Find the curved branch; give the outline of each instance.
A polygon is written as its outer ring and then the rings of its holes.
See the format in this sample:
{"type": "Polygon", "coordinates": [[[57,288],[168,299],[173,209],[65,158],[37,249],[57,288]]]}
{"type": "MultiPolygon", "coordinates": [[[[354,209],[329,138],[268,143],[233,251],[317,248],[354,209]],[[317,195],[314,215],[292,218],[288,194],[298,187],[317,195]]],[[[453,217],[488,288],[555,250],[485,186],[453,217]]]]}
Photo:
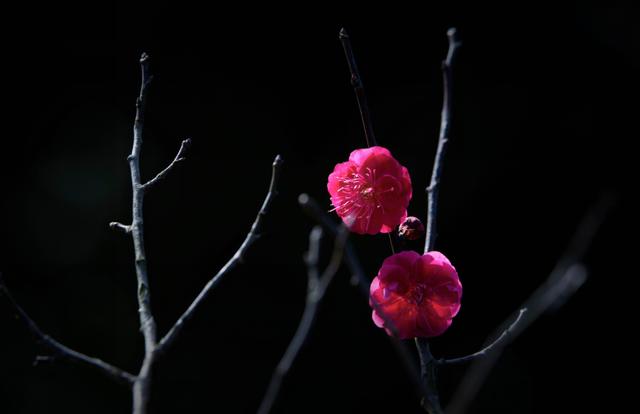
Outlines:
{"type": "MultiPolygon", "coordinates": [[[[484,358],[476,359],[463,379],[453,397],[447,410],[448,414],[457,414],[465,412],[479,391],[486,378],[500,356],[503,349],[543,314],[561,306],[585,283],[588,274],[587,270],[580,262],[585,255],[604,219],[616,201],[610,194],[605,194],[589,211],[582,220],[572,238],[564,254],[557,263],[549,276],[530,296],[521,307],[529,309],[517,324],[512,323],[509,329],[509,333],[495,348],[492,352],[486,354],[484,358]]],[[[501,333],[506,322],[496,330],[501,333]]]]}
{"type": "Polygon", "coordinates": [[[243,262],[243,256],[252,245],[259,238],[264,216],[266,215],[277,193],[277,184],[279,180],[280,168],[283,162],[279,154],[272,163],[272,174],[269,189],[266,197],[250,230],[242,244],[232,257],[204,287],[188,308],[179,318],[164,337],[161,339],[156,348],[156,353],[163,353],[171,346],[184,326],[185,322],[192,318],[195,312],[200,305],[227,274],[239,264],[243,262]]]}
{"type": "MultiPolygon", "coordinates": [[[[126,371],[101,360],[97,358],[91,357],[67,347],[43,332],[40,328],[28,315],[16,301],[10,293],[3,281],[0,274],[0,292],[5,295],[16,312],[19,318],[39,341],[54,352],[58,356],[62,357],[71,361],[83,363],[96,369],[117,382],[131,386],[135,382],[136,377],[126,371]]],[[[43,358],[36,358],[37,361],[43,358]]]]}
{"type": "Polygon", "coordinates": [[[469,362],[477,358],[483,357],[499,346],[504,346],[503,342],[514,332],[516,327],[522,318],[523,314],[527,311],[527,308],[520,309],[516,318],[500,335],[497,339],[479,351],[472,354],[461,357],[448,359],[440,359],[435,362],[440,365],[444,365],[459,364],[469,362]]]}

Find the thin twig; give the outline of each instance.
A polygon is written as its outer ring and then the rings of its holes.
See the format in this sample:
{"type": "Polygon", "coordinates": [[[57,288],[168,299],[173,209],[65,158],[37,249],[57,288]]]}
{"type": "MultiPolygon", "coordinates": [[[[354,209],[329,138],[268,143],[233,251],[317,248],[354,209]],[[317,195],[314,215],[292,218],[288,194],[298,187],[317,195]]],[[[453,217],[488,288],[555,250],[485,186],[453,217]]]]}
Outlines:
{"type": "Polygon", "coordinates": [[[113,230],[118,230],[126,234],[130,234],[131,232],[131,226],[129,225],[125,225],[121,223],[117,222],[110,222],[109,224],[110,228],[115,229],[113,230]]]}
{"type": "MultiPolygon", "coordinates": [[[[28,315],[16,301],[10,293],[0,274],[0,292],[5,295],[19,317],[29,330],[41,343],[47,347],[57,356],[67,359],[71,361],[83,363],[97,369],[105,375],[121,383],[131,386],[137,378],[124,370],[114,366],[97,358],[91,357],[67,347],[43,332],[40,328],[28,315]]],[[[36,357],[36,362],[42,361],[45,357],[36,357]]]]}
{"type": "Polygon", "coordinates": [[[167,176],[177,165],[186,159],[186,153],[189,148],[191,144],[191,139],[186,139],[181,142],[181,145],[177,154],[174,159],[165,169],[160,172],[153,178],[141,186],[142,190],[146,191],[156,184],[161,180],[167,176]]]}
{"type": "Polygon", "coordinates": [[[521,308],[518,313],[515,320],[492,342],[481,350],[469,355],[461,357],[448,359],[439,359],[436,361],[438,365],[448,365],[459,364],[469,362],[477,358],[483,357],[485,356],[494,349],[500,346],[504,346],[507,340],[514,332],[523,315],[528,310],[525,308],[521,308]]]}
{"type": "MultiPolygon", "coordinates": [[[[457,36],[456,28],[451,28],[447,31],[448,43],[448,50],[446,58],[442,63],[443,83],[443,102],[439,138],[430,183],[426,190],[428,199],[427,226],[424,252],[432,251],[436,237],[436,227],[438,192],[443,161],[449,139],[449,135],[452,107],[453,86],[452,81],[452,63],[461,44],[457,36]]],[[[436,366],[434,358],[430,352],[427,338],[416,338],[416,344],[421,362],[421,372],[424,394],[422,402],[423,407],[431,414],[436,414],[442,412],[436,385],[436,366]]]]}
{"type": "Polygon", "coordinates": [[[259,237],[262,227],[263,219],[266,215],[277,193],[277,185],[279,178],[281,165],[283,161],[279,154],[272,163],[272,174],[269,189],[266,197],[248,234],[239,248],[232,257],[204,287],[191,304],[179,318],[168,332],[160,341],[156,349],[157,354],[164,353],[175,340],[187,321],[194,315],[195,311],[224,277],[239,264],[243,262],[243,258],[247,251],[259,237]]]}
{"type": "MultiPolygon", "coordinates": [[[[393,323],[386,315],[384,311],[378,303],[373,300],[369,291],[371,280],[367,277],[365,272],[351,243],[347,241],[345,247],[344,260],[357,283],[358,288],[362,294],[369,302],[378,315],[385,321],[385,326],[395,335],[397,330],[393,323]]],[[[299,196],[298,202],[305,212],[334,237],[338,237],[340,226],[332,220],[325,210],[321,208],[317,201],[305,194],[299,196]]],[[[418,396],[422,396],[422,388],[419,373],[416,368],[414,359],[407,345],[393,336],[385,335],[387,337],[398,356],[411,381],[418,396]]]]}
{"type": "MultiPolygon", "coordinates": [[[[503,349],[544,313],[556,309],[564,304],[585,282],[587,278],[587,269],[580,263],[582,259],[611,207],[615,201],[610,195],[604,195],[595,206],[591,208],[580,223],[565,252],[554,268],[545,282],[523,303],[522,307],[527,309],[521,320],[510,329],[509,335],[482,358],[473,358],[475,361],[461,382],[451,401],[450,405],[447,409],[448,414],[456,414],[463,413],[476,396],[489,373],[499,358],[503,349]]],[[[497,329],[493,336],[498,335],[514,318],[513,314],[497,329]]]]}
{"type": "Polygon", "coordinates": [[[320,278],[318,267],[320,245],[322,238],[322,229],[319,225],[310,232],[309,239],[309,250],[306,256],[308,282],[306,302],[304,312],[298,327],[285,353],[273,373],[265,395],[258,410],[258,414],[269,414],[276,400],[284,380],[308,336],[314,324],[319,306],[329,286],[341,264],[348,235],[348,228],[342,226],[335,240],[332,256],[328,265],[320,278]]]}
{"type": "Polygon", "coordinates": [[[356,61],[352,49],[349,36],[344,28],[342,28],[339,33],[339,38],[343,46],[351,75],[350,79],[356,96],[362,123],[364,130],[367,147],[378,145],[374,133],[369,109],[365,94],[363,83],[357,67],[356,61]]]}

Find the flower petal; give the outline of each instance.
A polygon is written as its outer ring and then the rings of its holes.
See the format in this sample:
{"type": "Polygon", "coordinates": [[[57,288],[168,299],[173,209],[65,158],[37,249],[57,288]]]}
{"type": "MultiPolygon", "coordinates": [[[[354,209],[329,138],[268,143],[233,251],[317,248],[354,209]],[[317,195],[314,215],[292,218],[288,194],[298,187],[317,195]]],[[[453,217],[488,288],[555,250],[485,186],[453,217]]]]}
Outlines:
{"type": "Polygon", "coordinates": [[[418,327],[420,337],[431,337],[438,336],[445,332],[447,328],[451,325],[452,320],[449,318],[443,318],[431,309],[427,310],[423,307],[417,317],[418,327]]]}
{"type": "Polygon", "coordinates": [[[356,167],[354,163],[348,161],[342,163],[336,164],[333,171],[328,178],[327,188],[329,192],[332,197],[337,196],[341,185],[341,179],[347,177],[352,173],[356,171],[356,167]]]}
{"type": "Polygon", "coordinates": [[[367,148],[359,149],[352,151],[349,157],[349,161],[353,162],[359,166],[363,164],[370,157],[376,155],[384,155],[392,157],[390,151],[384,147],[376,146],[367,148]]]}
{"type": "Polygon", "coordinates": [[[423,255],[423,260],[427,263],[436,262],[433,264],[445,263],[452,267],[451,263],[447,257],[443,254],[441,252],[435,251],[431,251],[426,253],[423,255]]]}

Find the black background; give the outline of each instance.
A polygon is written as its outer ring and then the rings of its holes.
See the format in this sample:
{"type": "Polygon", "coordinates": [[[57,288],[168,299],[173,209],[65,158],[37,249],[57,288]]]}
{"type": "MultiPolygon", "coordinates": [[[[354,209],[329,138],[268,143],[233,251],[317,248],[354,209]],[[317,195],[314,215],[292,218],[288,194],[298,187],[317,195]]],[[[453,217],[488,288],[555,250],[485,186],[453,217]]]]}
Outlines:
{"type": "MultiPolygon", "coordinates": [[[[627,192],[638,188],[633,179],[637,75],[639,66],[637,16],[631,7],[611,4],[604,8],[587,2],[549,7],[412,5],[381,9],[311,5],[230,11],[214,5],[193,7],[155,3],[8,9],[3,14],[3,120],[0,172],[2,190],[0,270],[16,298],[46,332],[70,346],[136,372],[142,357],[142,336],[138,333],[132,248],[129,238],[107,228],[108,221],[130,219],[129,151],[135,98],[139,87],[138,57],[143,50],[151,54],[155,78],[149,96],[142,160],[143,177],[150,178],[173,158],[182,138],[194,139],[188,161],[145,198],[146,238],[153,306],[162,335],[243,240],[266,192],[272,158],[279,153],[285,158],[280,194],[267,220],[265,237],[251,249],[246,265],[236,270],[216,289],[154,372],[153,412],[255,412],[273,369],[293,333],[303,309],[306,278],[302,257],[312,223],[297,207],[297,194],[307,192],[329,207],[325,180],[332,167],[365,143],[338,34],[341,25],[349,30],[367,92],[378,138],[411,172],[415,194],[408,212],[424,218],[426,186],[436,145],[441,103],[440,61],[446,53],[446,28],[458,26],[464,44],[455,68],[455,121],[442,184],[437,248],[451,258],[464,284],[463,306],[449,331],[431,342],[435,356],[455,356],[475,351],[494,327],[507,317],[550,272],[585,211],[606,191],[619,199],[584,260],[591,271],[589,281],[563,309],[542,318],[508,349],[479,396],[473,412],[575,412],[600,405],[612,411],[624,392],[610,393],[624,342],[623,316],[633,293],[627,287],[634,268],[624,266],[623,239],[631,230],[625,211],[627,192]]],[[[343,270],[330,289],[316,327],[289,376],[274,412],[421,412],[409,383],[384,334],[371,323],[369,308],[343,270]]],[[[32,367],[35,355],[43,353],[0,296],[0,413],[124,413],[130,410],[129,391],[85,367],[59,362],[32,367]]],[[[352,237],[371,277],[389,252],[386,237],[352,237]]],[[[440,385],[446,401],[465,370],[460,366],[443,372],[440,385]]]]}

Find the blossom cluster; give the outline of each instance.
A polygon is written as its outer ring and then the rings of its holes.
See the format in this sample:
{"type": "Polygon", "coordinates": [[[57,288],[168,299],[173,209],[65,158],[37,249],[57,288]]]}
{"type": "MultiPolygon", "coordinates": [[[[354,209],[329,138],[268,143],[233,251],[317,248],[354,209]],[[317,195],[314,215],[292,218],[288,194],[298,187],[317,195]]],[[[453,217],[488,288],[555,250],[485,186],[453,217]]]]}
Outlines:
{"type": "MultiPolygon", "coordinates": [[[[370,287],[370,301],[373,322],[388,333],[401,339],[437,336],[445,332],[460,309],[462,286],[455,268],[444,254],[434,251],[421,255],[413,251],[403,251],[385,258],[370,287]]],[[[327,188],[329,192],[333,209],[353,233],[373,235],[380,233],[390,233],[399,227],[399,235],[408,240],[417,240],[424,232],[424,225],[415,217],[407,217],[407,209],[412,196],[411,178],[407,169],[396,160],[388,149],[377,146],[352,151],[347,161],[337,164],[328,178],[327,188]]]]}

